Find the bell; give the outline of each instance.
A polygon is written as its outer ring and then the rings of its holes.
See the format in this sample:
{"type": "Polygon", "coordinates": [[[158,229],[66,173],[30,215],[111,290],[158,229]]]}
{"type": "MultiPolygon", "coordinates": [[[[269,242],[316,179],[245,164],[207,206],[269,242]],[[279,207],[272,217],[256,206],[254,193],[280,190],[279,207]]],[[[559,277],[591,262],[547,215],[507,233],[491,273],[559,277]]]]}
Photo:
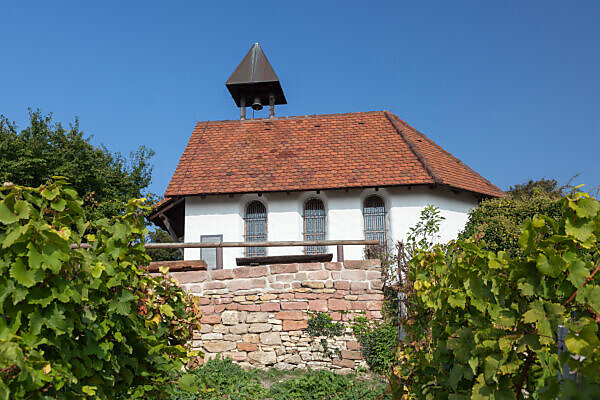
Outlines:
{"type": "Polygon", "coordinates": [[[253,110],[257,111],[262,109],[263,107],[262,103],[261,102],[259,97],[255,97],[255,98],[251,106],[253,110]]]}

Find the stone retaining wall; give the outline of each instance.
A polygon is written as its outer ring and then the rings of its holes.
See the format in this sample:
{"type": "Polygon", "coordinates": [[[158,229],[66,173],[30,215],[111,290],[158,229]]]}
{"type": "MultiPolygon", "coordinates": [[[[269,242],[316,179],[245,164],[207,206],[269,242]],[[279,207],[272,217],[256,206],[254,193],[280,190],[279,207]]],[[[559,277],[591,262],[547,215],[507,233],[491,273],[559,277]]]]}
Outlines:
{"type": "Polygon", "coordinates": [[[326,368],[347,372],[360,365],[365,366],[360,353],[359,345],[349,328],[344,335],[327,341],[331,356],[324,353],[318,338],[310,337],[306,331],[311,312],[326,312],[336,321],[348,321],[358,314],[371,319],[381,319],[383,294],[379,259],[354,261],[321,263],[283,264],[208,271],[176,272],[172,274],[187,291],[199,296],[203,314],[201,331],[194,334],[193,347],[205,352],[209,359],[220,353],[243,365],[261,368],[274,367],[282,369],[303,368],[326,368]]]}

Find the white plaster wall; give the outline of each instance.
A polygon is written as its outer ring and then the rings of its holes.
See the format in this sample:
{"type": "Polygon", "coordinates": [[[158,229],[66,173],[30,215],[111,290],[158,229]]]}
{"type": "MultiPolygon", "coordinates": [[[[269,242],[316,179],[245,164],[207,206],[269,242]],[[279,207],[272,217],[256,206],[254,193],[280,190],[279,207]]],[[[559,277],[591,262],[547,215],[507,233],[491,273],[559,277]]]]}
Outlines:
{"type": "MultiPolygon", "coordinates": [[[[437,206],[445,218],[440,227],[440,241],[444,242],[454,238],[463,228],[467,220],[469,210],[477,206],[477,200],[473,195],[461,192],[455,193],[444,188],[431,189],[423,187],[412,188],[401,187],[377,190],[371,189],[361,189],[309,192],[273,193],[260,196],[256,194],[207,196],[203,198],[196,196],[186,198],[185,213],[185,242],[199,242],[201,235],[223,235],[223,241],[245,241],[244,217],[246,205],[254,200],[259,200],[265,205],[267,212],[267,237],[269,241],[303,240],[302,208],[305,202],[313,197],[323,200],[326,210],[326,240],[364,239],[362,207],[365,198],[373,194],[379,195],[385,201],[387,235],[389,244],[405,240],[410,228],[418,222],[422,209],[429,204],[437,206]]],[[[235,258],[244,256],[245,248],[223,248],[224,268],[234,268],[236,264],[235,258]]],[[[266,250],[268,255],[302,254],[303,247],[271,247],[266,250]]],[[[360,246],[344,246],[344,259],[362,259],[364,249],[360,246]]],[[[185,260],[197,259],[201,256],[199,249],[185,249],[185,260]]],[[[336,259],[336,248],[332,245],[328,250],[336,259]]]]}

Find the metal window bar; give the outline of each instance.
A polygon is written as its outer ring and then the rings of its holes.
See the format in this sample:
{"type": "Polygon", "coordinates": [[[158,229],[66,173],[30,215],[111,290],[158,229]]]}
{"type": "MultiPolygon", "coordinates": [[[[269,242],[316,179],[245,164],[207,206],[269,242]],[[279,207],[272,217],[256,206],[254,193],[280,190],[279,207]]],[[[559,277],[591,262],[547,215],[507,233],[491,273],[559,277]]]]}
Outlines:
{"type": "MultiPolygon", "coordinates": [[[[305,203],[304,210],[304,241],[310,241],[325,240],[325,233],[326,219],[324,205],[322,201],[318,199],[312,199],[305,203]]],[[[325,254],[326,250],[326,246],[306,246],[304,249],[304,253],[308,255],[319,254],[325,254]]]]}
{"type": "Polygon", "coordinates": [[[385,207],[383,200],[377,196],[371,196],[365,199],[363,212],[364,218],[364,232],[366,240],[378,240],[381,247],[387,247],[386,236],[385,207]]]}
{"type": "MultiPolygon", "coordinates": [[[[265,242],[267,237],[267,216],[265,207],[260,201],[254,201],[247,206],[245,222],[246,229],[246,233],[245,237],[247,242],[265,242]]],[[[266,247],[246,247],[246,257],[259,256],[266,256],[266,247]]]]}

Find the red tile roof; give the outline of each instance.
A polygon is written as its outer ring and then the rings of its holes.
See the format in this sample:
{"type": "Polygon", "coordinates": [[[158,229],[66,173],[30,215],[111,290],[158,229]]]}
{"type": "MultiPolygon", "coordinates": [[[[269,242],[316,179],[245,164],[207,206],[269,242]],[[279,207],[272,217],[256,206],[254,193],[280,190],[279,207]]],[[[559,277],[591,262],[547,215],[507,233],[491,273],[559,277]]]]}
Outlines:
{"type": "Polygon", "coordinates": [[[199,122],[196,126],[168,187],[165,196],[307,190],[365,187],[436,184],[489,196],[503,196],[502,191],[395,115],[385,111],[371,112],[274,118],[268,119],[199,122]]]}

